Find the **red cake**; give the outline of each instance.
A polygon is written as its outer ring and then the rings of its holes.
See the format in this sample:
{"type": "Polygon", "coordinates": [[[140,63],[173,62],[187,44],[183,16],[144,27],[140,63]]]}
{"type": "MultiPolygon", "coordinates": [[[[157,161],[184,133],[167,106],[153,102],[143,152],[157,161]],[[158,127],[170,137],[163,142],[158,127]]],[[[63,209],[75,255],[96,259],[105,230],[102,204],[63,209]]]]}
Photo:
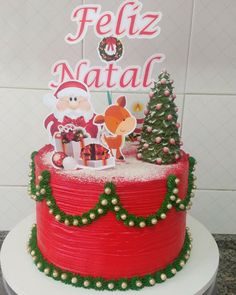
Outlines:
{"type": "Polygon", "coordinates": [[[141,162],[131,155],[127,158],[127,162],[119,164],[117,168],[106,171],[66,171],[55,169],[51,164],[50,160],[53,149],[51,145],[47,145],[34,155],[32,164],[33,170],[32,181],[36,181],[35,195],[38,200],[37,207],[37,246],[29,248],[38,268],[56,279],[68,282],[76,286],[91,287],[97,289],[137,289],[163,281],[172,276],[183,267],[189,257],[190,247],[189,235],[186,231],[186,209],[189,205],[193,178],[192,172],[194,160],[184,153],[178,163],[166,166],[159,166],[141,162]]]}
{"type": "Polygon", "coordinates": [[[65,111],[59,117],[53,113],[47,117],[45,126],[52,134],[53,145],[47,145],[32,155],[29,195],[37,202],[37,225],[33,227],[29,245],[29,250],[38,269],[54,279],[77,287],[92,288],[98,290],[137,290],[163,282],[172,277],[183,268],[190,256],[191,240],[189,231],[186,227],[186,210],[190,209],[194,186],[193,172],[196,161],[181,149],[182,144],[179,133],[179,128],[173,83],[168,73],[164,70],[154,84],[146,110],[140,134],[136,134],[136,119],[126,107],[126,96],[119,96],[115,102],[107,107],[103,114],[95,114],[89,99],[89,91],[86,85],[78,81],[63,82],[54,94],[59,112],[65,111]],[[78,107],[79,118],[75,118],[73,110],[78,107]],[[129,141],[122,146],[129,134],[129,141]],[[67,116],[73,114],[72,118],[67,116]]]}

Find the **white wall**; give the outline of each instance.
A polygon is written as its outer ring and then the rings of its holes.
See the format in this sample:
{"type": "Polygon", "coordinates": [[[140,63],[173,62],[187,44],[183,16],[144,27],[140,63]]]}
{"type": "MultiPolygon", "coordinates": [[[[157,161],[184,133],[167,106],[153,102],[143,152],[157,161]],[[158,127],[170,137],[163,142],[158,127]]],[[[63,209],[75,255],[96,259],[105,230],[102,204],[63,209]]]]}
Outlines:
{"type": "MultiPolygon", "coordinates": [[[[120,65],[143,63],[146,57],[156,52],[163,52],[168,57],[163,66],[155,68],[157,72],[165,67],[172,73],[178,95],[177,103],[180,107],[180,119],[183,123],[182,132],[185,150],[196,157],[198,161],[198,189],[192,212],[201,221],[213,232],[222,233],[236,233],[236,87],[236,0],[144,0],[144,10],[156,9],[163,12],[163,19],[160,24],[162,31],[160,37],[152,41],[125,42],[126,53],[120,65]]],[[[50,69],[55,61],[65,58],[73,65],[81,58],[88,58],[96,65],[101,63],[96,52],[98,41],[91,32],[82,44],[74,46],[67,45],[64,41],[64,37],[71,29],[72,25],[69,19],[70,13],[79,0],[75,1],[62,0],[58,1],[38,0],[10,0],[1,2],[0,17],[0,121],[2,142],[0,152],[1,165],[0,174],[0,230],[11,228],[32,210],[34,205],[27,197],[26,188],[28,180],[28,163],[31,152],[40,148],[47,140],[46,132],[43,130],[42,121],[48,110],[42,105],[42,97],[46,92],[48,81],[51,80],[50,69]]],[[[105,9],[111,9],[121,2],[117,0],[103,1],[85,1],[101,3],[105,9]]],[[[105,101],[105,94],[100,93],[98,97],[93,95],[97,101],[105,101]]],[[[129,94],[130,99],[143,98],[143,94],[129,94]]],[[[101,107],[97,106],[100,112],[101,107]]]]}

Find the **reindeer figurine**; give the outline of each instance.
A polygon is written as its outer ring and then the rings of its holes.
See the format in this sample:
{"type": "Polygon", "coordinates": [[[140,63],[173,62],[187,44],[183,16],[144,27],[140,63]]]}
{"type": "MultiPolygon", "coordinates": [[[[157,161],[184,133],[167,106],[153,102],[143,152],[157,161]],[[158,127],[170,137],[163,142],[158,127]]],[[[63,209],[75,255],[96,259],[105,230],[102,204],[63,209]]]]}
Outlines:
{"type": "Polygon", "coordinates": [[[124,144],[125,140],[125,136],[126,136],[133,132],[135,128],[137,123],[135,117],[131,115],[127,108],[125,108],[126,104],[126,98],[123,96],[118,98],[116,104],[109,106],[106,110],[104,115],[97,115],[94,119],[94,123],[98,125],[102,124],[106,126],[107,131],[111,133],[114,136],[107,136],[103,133],[102,138],[103,143],[107,145],[109,148],[112,156],[114,156],[113,151],[114,150],[116,151],[115,155],[117,160],[125,160],[121,150],[124,144]]]}

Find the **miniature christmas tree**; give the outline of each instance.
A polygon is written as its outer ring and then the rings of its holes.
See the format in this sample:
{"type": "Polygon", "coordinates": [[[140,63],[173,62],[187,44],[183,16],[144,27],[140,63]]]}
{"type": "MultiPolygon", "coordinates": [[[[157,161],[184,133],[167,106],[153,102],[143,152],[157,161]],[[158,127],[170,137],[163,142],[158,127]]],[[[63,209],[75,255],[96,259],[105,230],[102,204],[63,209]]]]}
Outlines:
{"type": "Polygon", "coordinates": [[[147,162],[154,163],[159,165],[164,164],[171,164],[176,162],[180,157],[180,146],[181,144],[178,130],[180,126],[177,122],[178,117],[177,113],[178,109],[174,102],[176,96],[173,92],[173,80],[170,80],[170,75],[164,70],[158,77],[158,82],[155,82],[150,95],[150,100],[147,107],[146,116],[143,127],[139,144],[137,158],[147,162]]]}

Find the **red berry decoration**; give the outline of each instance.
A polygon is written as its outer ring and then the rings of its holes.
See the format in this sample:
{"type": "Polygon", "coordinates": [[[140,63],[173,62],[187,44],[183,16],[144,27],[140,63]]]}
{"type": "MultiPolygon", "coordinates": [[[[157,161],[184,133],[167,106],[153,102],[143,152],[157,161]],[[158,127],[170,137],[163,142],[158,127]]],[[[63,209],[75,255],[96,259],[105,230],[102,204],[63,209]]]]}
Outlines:
{"type": "Polygon", "coordinates": [[[155,140],[155,141],[158,145],[162,140],[162,138],[161,137],[157,137],[155,140]]]}
{"type": "Polygon", "coordinates": [[[121,42],[121,41],[114,37],[106,37],[108,38],[104,38],[100,43],[98,49],[100,56],[104,61],[109,62],[118,60],[122,57],[123,53],[123,46],[121,42]],[[108,52],[111,52],[111,54],[108,54],[108,52]]]}
{"type": "Polygon", "coordinates": [[[170,144],[174,145],[176,143],[174,138],[171,138],[170,140],[170,144]]]}
{"type": "Polygon", "coordinates": [[[180,129],[178,128],[180,128],[180,123],[176,123],[176,128],[180,129]]]}
{"type": "Polygon", "coordinates": [[[162,85],[165,85],[166,83],[166,79],[162,78],[164,79],[160,79],[162,80],[160,81],[162,85]]]}
{"type": "Polygon", "coordinates": [[[154,93],[152,92],[149,93],[149,98],[152,99],[154,97],[154,93]]]}
{"type": "Polygon", "coordinates": [[[143,154],[139,153],[138,152],[137,157],[139,160],[142,159],[142,155],[143,154]]]}
{"type": "Polygon", "coordinates": [[[170,95],[170,91],[169,90],[165,90],[164,95],[167,97],[171,96],[170,95]]]}
{"type": "Polygon", "coordinates": [[[68,156],[65,153],[61,152],[55,152],[52,157],[52,161],[55,166],[59,168],[63,168],[63,160],[68,156]]]}
{"type": "Polygon", "coordinates": [[[160,103],[156,105],[156,109],[159,110],[162,108],[162,104],[160,103]]]}
{"type": "Polygon", "coordinates": [[[162,163],[162,159],[161,158],[157,158],[156,163],[159,165],[163,164],[162,163]]]}
{"type": "Polygon", "coordinates": [[[164,153],[169,153],[169,148],[168,147],[164,147],[163,150],[164,153]]]}

